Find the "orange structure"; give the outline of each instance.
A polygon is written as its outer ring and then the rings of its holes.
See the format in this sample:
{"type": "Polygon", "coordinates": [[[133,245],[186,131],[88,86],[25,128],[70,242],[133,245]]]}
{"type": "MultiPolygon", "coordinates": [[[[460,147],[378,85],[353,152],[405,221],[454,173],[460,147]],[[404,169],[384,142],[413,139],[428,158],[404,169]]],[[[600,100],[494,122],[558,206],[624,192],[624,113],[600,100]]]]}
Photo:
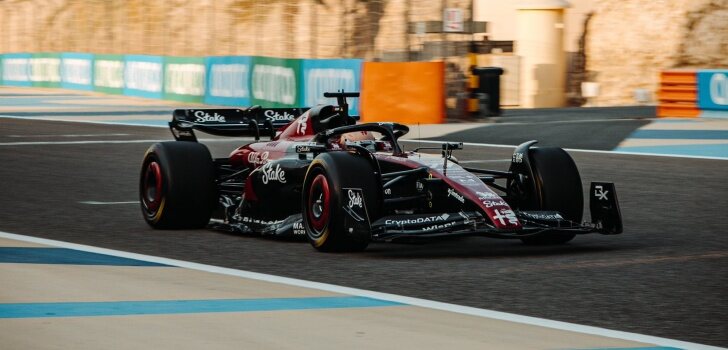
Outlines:
{"type": "Polygon", "coordinates": [[[444,102],[444,62],[364,62],[362,67],[360,113],[362,122],[368,122],[391,121],[406,124],[437,124],[443,122],[445,113],[444,102]]]}
{"type": "Polygon", "coordinates": [[[700,113],[697,103],[698,98],[697,89],[697,75],[695,70],[670,70],[661,72],[660,87],[658,93],[659,104],[657,108],[657,117],[698,117],[700,113]]]}

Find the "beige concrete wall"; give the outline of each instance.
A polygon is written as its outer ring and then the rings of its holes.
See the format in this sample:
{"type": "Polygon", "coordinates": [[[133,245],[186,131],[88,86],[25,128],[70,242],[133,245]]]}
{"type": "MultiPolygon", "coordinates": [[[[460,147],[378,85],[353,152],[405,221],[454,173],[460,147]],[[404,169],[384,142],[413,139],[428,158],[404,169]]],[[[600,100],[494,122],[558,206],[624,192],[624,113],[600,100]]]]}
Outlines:
{"type": "Polygon", "coordinates": [[[284,57],[311,57],[330,58],[346,56],[364,56],[370,53],[384,2],[377,0],[365,3],[357,0],[273,0],[265,2],[257,0],[5,0],[0,2],[0,52],[55,52],[68,51],[116,54],[123,53],[182,56],[221,55],[254,55],[284,57]]]}
{"type": "MultiPolygon", "coordinates": [[[[107,53],[127,53],[180,56],[221,55],[252,55],[282,57],[319,58],[355,57],[373,59],[388,51],[405,52],[408,48],[416,49],[422,40],[408,33],[407,22],[442,20],[442,1],[392,0],[165,0],[146,1],[142,0],[2,0],[0,4],[0,52],[58,52],[65,51],[107,53]]],[[[448,0],[447,5],[464,9],[469,19],[470,0],[448,0]]],[[[429,33],[423,40],[443,40],[445,36],[429,33]]],[[[469,37],[453,35],[447,40],[463,40],[469,37]]]]}
{"type": "MultiPolygon", "coordinates": [[[[493,40],[516,40],[518,34],[517,23],[517,9],[522,2],[518,1],[488,0],[474,0],[474,17],[476,21],[484,21],[488,22],[489,39],[493,40]]],[[[564,47],[567,52],[574,52],[578,50],[578,42],[583,30],[583,25],[586,15],[595,8],[595,0],[569,0],[570,6],[564,13],[564,39],[564,47]]]]}
{"type": "MultiPolygon", "coordinates": [[[[586,76],[600,85],[600,95],[591,101],[599,105],[616,105],[635,104],[634,89],[645,89],[654,94],[657,88],[659,72],[664,69],[686,67],[698,67],[707,68],[728,67],[728,0],[570,0],[571,7],[564,12],[565,52],[578,52],[580,38],[584,30],[584,21],[588,12],[594,14],[588,26],[588,34],[586,42],[586,76]]],[[[475,0],[475,20],[489,21],[489,32],[491,40],[514,40],[518,37],[516,15],[519,1],[475,0]]]]}
{"type": "Polygon", "coordinates": [[[562,107],[565,102],[564,90],[565,72],[565,58],[563,46],[563,9],[518,9],[518,38],[515,53],[521,57],[521,71],[520,106],[528,108],[539,107],[562,107]]]}
{"type": "Polygon", "coordinates": [[[665,69],[684,67],[728,67],[728,0],[678,0],[664,1],[642,0],[627,0],[619,1],[599,0],[589,27],[587,46],[587,68],[600,86],[600,94],[594,101],[602,105],[634,104],[634,89],[645,89],[655,94],[659,81],[659,72],[665,69]]]}
{"type": "MultiPolygon", "coordinates": [[[[580,103],[578,87],[583,76],[583,60],[569,60],[569,57],[579,59],[584,56],[578,54],[584,29],[585,20],[594,7],[594,0],[572,0],[567,2],[553,1],[513,1],[475,0],[474,16],[476,20],[488,22],[488,35],[491,40],[514,40],[517,54],[522,55],[526,52],[534,57],[521,57],[520,72],[514,72],[520,76],[520,84],[515,89],[520,91],[520,97],[516,104],[525,107],[562,107],[568,102],[571,106],[580,103]],[[541,19],[536,19],[534,23],[518,24],[522,21],[530,22],[529,18],[523,19],[519,18],[519,7],[530,6],[538,3],[567,5],[560,19],[552,19],[551,24],[535,30],[534,25],[543,24],[541,19]],[[557,32],[562,36],[557,40],[554,36],[554,26],[558,22],[557,32]]],[[[522,15],[528,17],[529,13],[522,15]]]]}

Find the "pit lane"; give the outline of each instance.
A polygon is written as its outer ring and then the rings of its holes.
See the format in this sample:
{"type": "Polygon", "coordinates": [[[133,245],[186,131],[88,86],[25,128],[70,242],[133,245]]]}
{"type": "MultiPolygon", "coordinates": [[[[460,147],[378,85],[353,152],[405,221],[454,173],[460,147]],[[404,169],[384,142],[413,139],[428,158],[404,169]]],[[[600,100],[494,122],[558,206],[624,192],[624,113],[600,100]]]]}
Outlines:
{"type": "MultiPolygon", "coordinates": [[[[167,129],[42,121],[3,119],[0,130],[0,194],[0,230],[121,250],[409,296],[714,345],[728,346],[728,329],[724,317],[728,312],[724,296],[728,273],[728,243],[724,218],[728,211],[727,162],[718,160],[656,157],[601,153],[572,152],[585,184],[592,180],[616,182],[626,230],[622,236],[585,235],[562,247],[531,247],[512,241],[474,237],[425,245],[372,244],[363,254],[317,254],[308,244],[223,234],[207,230],[153,231],[142,221],[137,204],[88,205],[80,202],[134,202],[137,197],[137,178],[142,155],[151,141],[172,139],[167,129]],[[58,135],[81,135],[72,140],[58,135]],[[16,137],[31,134],[42,137],[16,137]]],[[[457,154],[459,159],[472,162],[470,166],[505,168],[511,152],[508,148],[470,146],[457,154]]],[[[223,156],[246,139],[214,139],[208,144],[215,156],[223,156]]]]}

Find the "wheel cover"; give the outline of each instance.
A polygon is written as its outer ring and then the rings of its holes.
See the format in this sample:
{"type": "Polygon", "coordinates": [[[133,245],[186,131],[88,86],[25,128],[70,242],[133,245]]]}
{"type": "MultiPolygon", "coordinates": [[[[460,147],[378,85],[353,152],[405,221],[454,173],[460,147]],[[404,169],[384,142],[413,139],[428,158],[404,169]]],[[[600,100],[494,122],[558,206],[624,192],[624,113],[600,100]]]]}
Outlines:
{"type": "Polygon", "coordinates": [[[145,170],[141,196],[144,205],[150,214],[154,214],[159,208],[162,201],[162,182],[161,169],[159,165],[156,161],[150,162],[145,170]]]}
{"type": "Polygon", "coordinates": [[[330,200],[330,193],[328,181],[324,174],[318,174],[314,179],[309,189],[308,202],[307,200],[308,220],[315,237],[321,236],[328,225],[330,200]]]}

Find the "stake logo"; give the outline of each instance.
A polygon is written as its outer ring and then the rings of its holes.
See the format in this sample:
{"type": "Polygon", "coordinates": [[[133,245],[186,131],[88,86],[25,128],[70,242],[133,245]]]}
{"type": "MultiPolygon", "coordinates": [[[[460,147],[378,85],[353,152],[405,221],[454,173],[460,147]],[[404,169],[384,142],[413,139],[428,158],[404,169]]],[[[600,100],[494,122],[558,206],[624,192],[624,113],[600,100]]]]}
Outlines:
{"type": "Polygon", "coordinates": [[[351,208],[355,206],[362,208],[363,206],[363,200],[360,193],[359,192],[355,192],[351,190],[348,190],[348,199],[349,197],[348,207],[351,208]]]}
{"type": "Polygon", "coordinates": [[[486,207],[487,208],[489,208],[497,206],[504,206],[508,204],[505,201],[501,200],[486,200],[482,202],[486,207]]]}
{"type": "Polygon", "coordinates": [[[270,163],[266,163],[266,164],[262,169],[262,183],[267,184],[271,181],[276,181],[282,183],[286,183],[285,172],[280,168],[280,164],[276,164],[275,169],[270,163]]]}
{"type": "Polygon", "coordinates": [[[225,123],[226,121],[225,117],[216,113],[212,115],[209,114],[203,111],[196,111],[194,114],[195,118],[196,116],[195,123],[218,122],[225,123]]]}
{"type": "Polygon", "coordinates": [[[273,121],[290,121],[294,119],[295,117],[294,115],[289,113],[285,110],[282,115],[276,111],[272,110],[265,110],[264,115],[268,120],[273,121]]]}

